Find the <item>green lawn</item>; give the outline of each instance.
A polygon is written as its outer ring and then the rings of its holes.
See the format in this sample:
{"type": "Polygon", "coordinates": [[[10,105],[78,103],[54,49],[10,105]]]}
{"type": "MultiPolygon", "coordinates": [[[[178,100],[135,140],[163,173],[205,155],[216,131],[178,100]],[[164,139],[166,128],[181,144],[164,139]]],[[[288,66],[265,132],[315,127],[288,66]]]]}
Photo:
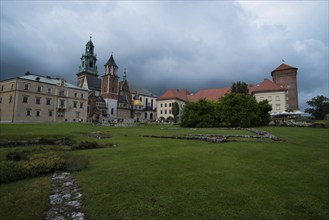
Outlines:
{"type": "MultiPolygon", "coordinates": [[[[90,166],[83,171],[74,173],[82,190],[84,198],[84,209],[88,218],[97,220],[106,219],[329,219],[328,206],[329,201],[328,186],[329,167],[328,158],[329,129],[269,127],[262,128],[282,138],[281,142],[265,141],[232,142],[217,144],[198,141],[146,138],[141,135],[219,134],[251,134],[243,130],[201,129],[188,129],[170,126],[116,127],[103,127],[80,124],[34,124],[32,125],[0,125],[0,141],[14,139],[28,139],[45,136],[69,136],[77,141],[87,140],[91,141],[96,140],[86,135],[90,131],[101,131],[112,136],[112,138],[99,140],[100,143],[115,143],[119,147],[79,151],[74,153],[90,156],[90,166]]],[[[50,176],[0,185],[0,219],[43,219],[27,213],[39,213],[48,208],[44,204],[36,205],[32,208],[18,197],[11,195],[29,194],[25,189],[32,188],[37,182],[41,187],[36,191],[31,191],[31,195],[38,197],[41,201],[47,199],[50,181],[50,176]],[[28,217],[22,218],[21,212],[26,212],[28,217]]],[[[5,155],[10,149],[0,147],[0,160],[4,159],[5,155]]]]}

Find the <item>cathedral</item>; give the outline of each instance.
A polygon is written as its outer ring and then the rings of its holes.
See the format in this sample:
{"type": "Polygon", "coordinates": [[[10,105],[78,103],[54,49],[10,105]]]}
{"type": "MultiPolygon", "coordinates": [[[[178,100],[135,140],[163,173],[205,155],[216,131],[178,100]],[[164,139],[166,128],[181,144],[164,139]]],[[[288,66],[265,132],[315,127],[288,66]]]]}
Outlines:
{"type": "Polygon", "coordinates": [[[128,85],[126,69],[123,73],[122,80],[120,80],[119,73],[119,69],[112,54],[104,66],[104,72],[100,79],[98,74],[97,61],[97,56],[94,52],[94,45],[90,36],[90,38],[85,47],[85,51],[80,58],[81,62],[77,76],[77,86],[80,88],[87,89],[89,92],[88,98],[87,121],[92,122],[98,122],[105,123],[125,121],[126,122],[147,122],[156,120],[156,104],[157,96],[146,89],[128,85]]]}

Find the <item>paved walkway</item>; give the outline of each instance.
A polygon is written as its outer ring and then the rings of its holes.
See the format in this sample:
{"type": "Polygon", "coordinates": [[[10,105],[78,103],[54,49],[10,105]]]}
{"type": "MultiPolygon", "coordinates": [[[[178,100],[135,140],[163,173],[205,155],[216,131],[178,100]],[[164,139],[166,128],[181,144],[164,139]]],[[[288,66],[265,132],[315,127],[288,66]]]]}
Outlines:
{"type": "Polygon", "coordinates": [[[54,173],[51,180],[52,193],[49,197],[50,202],[51,206],[48,211],[45,219],[48,220],[86,220],[84,213],[81,212],[82,204],[82,195],[73,178],[68,172],[63,172],[61,173],[54,173]]]}

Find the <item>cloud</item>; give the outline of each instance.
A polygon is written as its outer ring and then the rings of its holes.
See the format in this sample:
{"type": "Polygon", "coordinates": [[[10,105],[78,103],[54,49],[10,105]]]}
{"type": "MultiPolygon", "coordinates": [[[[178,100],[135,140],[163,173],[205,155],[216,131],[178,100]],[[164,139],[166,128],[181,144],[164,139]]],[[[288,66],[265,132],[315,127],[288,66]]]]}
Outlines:
{"type": "Polygon", "coordinates": [[[135,1],[71,1],[21,2],[1,1],[1,79],[21,75],[28,71],[46,75],[63,76],[69,81],[75,82],[81,55],[91,33],[98,59],[99,74],[103,75],[103,67],[112,52],[121,74],[126,67],[130,84],[136,84],[150,89],[159,95],[169,88],[186,88],[194,92],[200,89],[228,86],[235,81],[244,81],[250,83],[256,83],[270,77],[271,71],[281,64],[282,58],[288,64],[299,68],[298,77],[299,93],[302,109],[305,105],[305,98],[322,94],[328,95],[328,1],[237,1],[233,2],[223,1],[195,1],[189,2],[135,1]]]}

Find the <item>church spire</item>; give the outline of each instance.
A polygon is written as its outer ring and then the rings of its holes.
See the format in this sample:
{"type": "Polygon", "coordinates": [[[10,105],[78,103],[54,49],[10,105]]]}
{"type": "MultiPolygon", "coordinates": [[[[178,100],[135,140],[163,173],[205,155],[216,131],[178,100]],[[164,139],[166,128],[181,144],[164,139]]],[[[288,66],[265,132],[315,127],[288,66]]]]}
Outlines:
{"type": "Polygon", "coordinates": [[[83,53],[80,59],[81,60],[81,64],[79,67],[79,73],[77,74],[83,73],[87,73],[93,75],[98,76],[97,66],[96,63],[97,61],[96,54],[94,54],[94,45],[92,41],[92,34],[90,34],[90,39],[87,43],[85,47],[85,53],[83,53]]]}
{"type": "Polygon", "coordinates": [[[127,79],[126,72],[126,68],[124,68],[123,81],[126,81],[127,79]]]}

